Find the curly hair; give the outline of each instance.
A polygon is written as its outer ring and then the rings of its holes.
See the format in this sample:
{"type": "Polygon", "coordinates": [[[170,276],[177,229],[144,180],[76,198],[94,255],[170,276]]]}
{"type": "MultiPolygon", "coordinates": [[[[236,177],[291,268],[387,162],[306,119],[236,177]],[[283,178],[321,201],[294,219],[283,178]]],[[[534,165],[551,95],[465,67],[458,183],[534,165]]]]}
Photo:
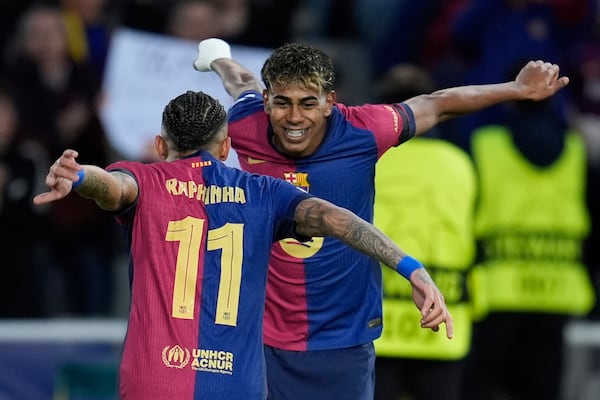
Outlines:
{"type": "Polygon", "coordinates": [[[187,91],[185,94],[180,95],[169,102],[164,109],[162,117],[163,128],[172,140],[175,146],[177,151],[185,151],[198,149],[210,142],[218,131],[227,121],[225,108],[216,99],[202,92],[187,91]]]}
{"type": "Polygon", "coordinates": [[[333,89],[335,81],[335,73],[332,59],[323,51],[310,45],[297,43],[288,43],[276,49],[266,61],[261,70],[261,77],[267,89],[271,89],[273,85],[278,85],[287,86],[291,84],[320,91],[321,89],[328,91],[333,89]]]}

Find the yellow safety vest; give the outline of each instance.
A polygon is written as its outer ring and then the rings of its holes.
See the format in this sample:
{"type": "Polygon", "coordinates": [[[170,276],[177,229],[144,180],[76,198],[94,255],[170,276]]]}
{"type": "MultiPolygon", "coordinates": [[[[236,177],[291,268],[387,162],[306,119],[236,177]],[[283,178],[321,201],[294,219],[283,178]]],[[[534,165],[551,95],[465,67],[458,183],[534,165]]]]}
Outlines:
{"type": "Polygon", "coordinates": [[[472,140],[473,156],[480,178],[480,194],[475,227],[479,250],[478,261],[469,278],[474,312],[478,320],[490,312],[543,312],[573,315],[583,315],[590,311],[595,301],[594,291],[586,269],[581,260],[583,241],[589,230],[590,222],[585,200],[586,162],[584,145],[579,135],[573,132],[566,134],[564,150],[558,159],[547,168],[533,165],[515,148],[509,131],[499,125],[477,129],[472,140]]]}
{"type": "Polygon", "coordinates": [[[463,358],[469,350],[472,321],[466,291],[466,271],[473,263],[475,248],[473,232],[473,211],[476,189],[476,179],[473,166],[467,154],[456,146],[440,139],[418,138],[390,151],[379,160],[376,171],[375,224],[409,254],[424,263],[428,271],[444,295],[455,326],[455,337],[450,341],[445,336],[444,327],[437,333],[420,327],[420,314],[413,302],[410,283],[390,269],[383,268],[383,332],[381,337],[375,341],[376,354],[380,356],[424,359],[453,360],[463,358]]]}

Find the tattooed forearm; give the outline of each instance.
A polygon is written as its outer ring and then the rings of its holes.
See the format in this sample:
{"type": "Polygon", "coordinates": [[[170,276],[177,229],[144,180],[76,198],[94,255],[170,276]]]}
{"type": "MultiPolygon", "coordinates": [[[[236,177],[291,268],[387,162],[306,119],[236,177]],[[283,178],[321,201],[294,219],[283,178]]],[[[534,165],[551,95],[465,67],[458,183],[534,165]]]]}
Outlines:
{"type": "Polygon", "coordinates": [[[120,172],[114,173],[110,173],[100,168],[88,166],[86,170],[84,182],[77,190],[78,194],[86,198],[94,200],[101,209],[112,211],[120,209],[134,201],[137,194],[137,185],[130,176],[120,172]]]}
{"type": "Polygon", "coordinates": [[[320,199],[312,198],[300,203],[296,211],[297,227],[298,233],[308,236],[334,236],[354,248],[369,255],[392,268],[406,255],[399,247],[374,226],[347,210],[320,199]]]}
{"type": "Polygon", "coordinates": [[[110,192],[108,184],[103,178],[94,173],[88,173],[85,179],[85,183],[78,189],[78,193],[83,197],[96,200],[96,201],[105,200],[108,196],[110,192]]]}

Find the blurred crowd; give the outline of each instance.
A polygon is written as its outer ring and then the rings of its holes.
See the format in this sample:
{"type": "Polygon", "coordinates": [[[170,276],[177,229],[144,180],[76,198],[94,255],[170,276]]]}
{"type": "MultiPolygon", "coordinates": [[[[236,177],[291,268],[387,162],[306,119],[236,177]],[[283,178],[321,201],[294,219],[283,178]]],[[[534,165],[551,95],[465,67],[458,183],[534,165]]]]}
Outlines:
{"type": "MultiPolygon", "coordinates": [[[[37,1],[0,1],[0,242],[4,256],[0,293],[0,318],[80,316],[113,316],[118,313],[115,303],[115,272],[126,257],[125,237],[109,215],[97,210],[94,204],[75,195],[46,208],[32,206],[31,197],[43,190],[47,167],[66,148],[78,149],[80,162],[105,165],[121,157],[109,141],[99,116],[104,69],[113,31],[121,27],[171,36],[194,42],[210,37],[220,37],[239,45],[273,48],[290,41],[305,41],[322,46],[333,57],[338,73],[338,100],[349,104],[375,101],[376,81],[397,64],[410,63],[430,72],[436,88],[510,80],[527,60],[541,59],[559,64],[563,75],[571,77],[571,85],[551,100],[552,113],[583,136],[586,142],[588,171],[586,192],[592,225],[584,258],[599,288],[600,253],[598,249],[600,216],[600,8],[597,0],[340,0],[75,0],[37,1]]],[[[500,106],[440,125],[440,137],[467,148],[469,135],[477,126],[503,122],[508,110],[500,106]]]]}

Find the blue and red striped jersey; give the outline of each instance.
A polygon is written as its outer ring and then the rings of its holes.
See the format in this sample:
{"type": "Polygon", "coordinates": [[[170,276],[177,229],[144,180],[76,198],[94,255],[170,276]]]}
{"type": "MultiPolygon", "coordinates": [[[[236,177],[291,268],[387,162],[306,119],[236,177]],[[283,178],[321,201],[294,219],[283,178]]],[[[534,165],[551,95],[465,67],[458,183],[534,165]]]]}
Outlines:
{"type": "MultiPolygon", "coordinates": [[[[377,261],[353,249],[335,238],[314,238],[309,242],[299,242],[292,238],[284,238],[273,245],[268,279],[264,331],[265,344],[282,349],[301,351],[351,347],[371,341],[380,336],[382,330],[381,287],[381,267],[377,261]]],[[[283,179],[317,196],[349,209],[369,222],[373,221],[375,164],[383,153],[414,135],[414,118],[410,109],[405,104],[348,106],[336,104],[330,117],[324,140],[312,155],[302,158],[291,158],[279,153],[272,144],[272,132],[268,115],[264,112],[262,96],[257,92],[250,91],[242,94],[229,110],[229,133],[241,167],[246,170],[283,179]]]]}
{"type": "Polygon", "coordinates": [[[200,152],[190,157],[175,161],[150,164],[122,161],[110,165],[107,170],[120,170],[132,176],[138,183],[139,195],[134,205],[117,216],[118,221],[129,228],[130,245],[131,309],[120,369],[120,393],[122,398],[134,400],[160,399],[224,399],[241,400],[266,398],[262,331],[263,313],[269,255],[272,244],[276,239],[293,233],[293,219],[297,204],[310,195],[280,180],[252,174],[226,166],[206,152],[200,152]]]}

